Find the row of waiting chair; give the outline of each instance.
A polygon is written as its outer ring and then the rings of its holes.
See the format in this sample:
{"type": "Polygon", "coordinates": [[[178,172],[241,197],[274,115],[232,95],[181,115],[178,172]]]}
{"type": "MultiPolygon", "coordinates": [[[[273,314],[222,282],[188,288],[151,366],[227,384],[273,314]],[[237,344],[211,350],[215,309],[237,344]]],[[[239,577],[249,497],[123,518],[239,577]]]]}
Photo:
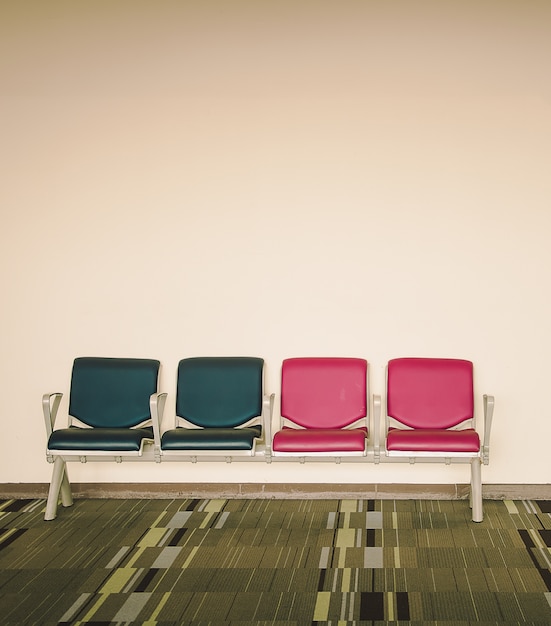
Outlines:
{"type": "Polygon", "coordinates": [[[475,426],[472,362],[460,359],[422,358],[399,358],[388,361],[383,410],[382,396],[368,394],[368,364],[365,359],[329,357],[290,358],[282,361],[279,423],[273,428],[274,396],[264,393],[264,359],[253,357],[200,357],[183,359],[178,364],[174,427],[161,430],[167,394],[158,389],[160,361],[149,359],[83,357],[73,361],[67,427],[54,429],[62,393],[44,394],[42,403],[47,433],[47,460],[54,464],[44,519],[55,519],[59,496],[64,507],[73,504],[66,463],[70,461],[129,460],[157,461],[258,459],[269,462],[293,458],[301,460],[361,460],[374,462],[398,460],[434,460],[471,463],[471,501],[473,521],[482,521],[481,463],[489,463],[489,439],[495,398],[484,395],[484,423],[482,443],[475,426]],[[381,412],[384,416],[384,426],[381,432],[381,412]]]}

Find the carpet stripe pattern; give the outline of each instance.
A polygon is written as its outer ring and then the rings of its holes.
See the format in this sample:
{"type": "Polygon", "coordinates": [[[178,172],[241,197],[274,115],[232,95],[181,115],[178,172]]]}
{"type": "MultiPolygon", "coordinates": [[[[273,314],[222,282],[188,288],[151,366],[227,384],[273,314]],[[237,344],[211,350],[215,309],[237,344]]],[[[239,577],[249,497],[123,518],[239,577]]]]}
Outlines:
{"type": "Polygon", "coordinates": [[[273,625],[358,624],[551,624],[551,501],[485,501],[485,520],[478,525],[470,521],[470,510],[466,501],[390,500],[108,500],[77,500],[69,509],[60,508],[56,521],[44,522],[45,500],[0,500],[0,612],[3,624],[269,624],[273,625]]]}

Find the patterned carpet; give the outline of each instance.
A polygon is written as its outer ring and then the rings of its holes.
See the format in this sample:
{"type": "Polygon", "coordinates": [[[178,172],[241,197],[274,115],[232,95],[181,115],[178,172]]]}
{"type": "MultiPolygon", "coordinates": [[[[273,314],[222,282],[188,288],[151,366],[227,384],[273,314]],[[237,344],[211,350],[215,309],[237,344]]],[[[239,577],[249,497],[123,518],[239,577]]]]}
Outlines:
{"type": "Polygon", "coordinates": [[[81,624],[269,624],[273,625],[348,624],[551,624],[551,501],[486,501],[484,523],[472,523],[466,501],[316,500],[111,500],[77,500],[72,508],[60,509],[56,521],[43,522],[44,500],[0,500],[0,614],[3,624],[62,623],[81,624]]]}

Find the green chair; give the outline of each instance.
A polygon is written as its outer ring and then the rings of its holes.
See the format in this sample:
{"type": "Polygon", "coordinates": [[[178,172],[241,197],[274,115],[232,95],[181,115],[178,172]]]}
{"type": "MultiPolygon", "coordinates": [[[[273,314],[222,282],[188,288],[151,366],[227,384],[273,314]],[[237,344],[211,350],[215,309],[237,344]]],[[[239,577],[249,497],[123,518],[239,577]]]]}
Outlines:
{"type": "Polygon", "coordinates": [[[73,503],[66,465],[67,461],[103,461],[142,460],[145,446],[154,442],[152,415],[162,417],[166,394],[158,394],[159,361],[147,359],[83,357],[74,360],[72,372],[68,414],[68,427],[54,430],[55,421],[62,397],[62,393],[44,394],[42,402],[48,440],[46,453],[48,462],[54,464],[45,513],[45,520],[53,520],[56,516],[60,491],[63,506],[69,506],[73,503]]]}
{"type": "Polygon", "coordinates": [[[181,360],[178,365],[177,380],[175,427],[162,434],[160,455],[163,461],[188,459],[195,462],[199,457],[222,458],[229,462],[235,456],[255,456],[257,444],[263,442],[266,429],[266,420],[271,419],[272,398],[265,397],[263,390],[263,359],[252,357],[196,357],[181,360]]]}

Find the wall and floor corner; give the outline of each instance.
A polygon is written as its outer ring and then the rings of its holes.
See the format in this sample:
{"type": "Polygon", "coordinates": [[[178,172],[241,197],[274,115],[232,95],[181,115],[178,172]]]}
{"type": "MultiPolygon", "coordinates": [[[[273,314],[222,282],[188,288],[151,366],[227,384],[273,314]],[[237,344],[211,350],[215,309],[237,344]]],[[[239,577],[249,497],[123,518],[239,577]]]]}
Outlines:
{"type": "MultiPolygon", "coordinates": [[[[496,395],[490,465],[482,470],[487,485],[550,487],[549,447],[551,424],[546,397],[551,346],[549,289],[551,198],[551,4],[532,0],[473,2],[296,1],[292,2],[142,2],[76,3],[35,1],[0,4],[1,212],[0,246],[2,423],[5,436],[0,475],[1,485],[43,485],[49,481],[40,399],[49,390],[68,392],[70,368],[75,355],[157,357],[163,364],[161,387],[170,394],[164,424],[172,423],[176,365],[181,357],[203,355],[254,355],[266,359],[266,388],[277,395],[280,360],[290,356],[344,355],[365,357],[371,364],[370,391],[382,393],[386,361],[397,356],[453,356],[474,361],[479,414],[482,392],[496,395]]],[[[464,467],[255,464],[173,464],[71,465],[71,479],[78,484],[194,484],[457,485],[469,480],[464,467]]]]}

